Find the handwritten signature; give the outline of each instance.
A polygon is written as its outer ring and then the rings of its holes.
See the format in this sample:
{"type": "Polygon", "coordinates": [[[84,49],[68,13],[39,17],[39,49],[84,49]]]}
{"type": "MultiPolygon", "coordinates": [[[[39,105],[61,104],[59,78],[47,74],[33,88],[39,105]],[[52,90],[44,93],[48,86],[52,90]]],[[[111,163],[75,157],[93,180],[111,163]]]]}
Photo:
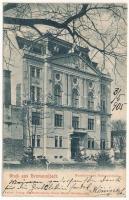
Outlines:
{"type": "Polygon", "coordinates": [[[50,192],[57,191],[64,192],[67,194],[78,191],[81,193],[85,193],[92,194],[94,193],[94,196],[101,195],[109,195],[113,194],[120,195],[125,195],[125,187],[123,186],[121,186],[121,180],[120,176],[99,176],[89,175],[85,177],[80,179],[77,177],[67,178],[63,177],[59,179],[49,180],[45,182],[43,181],[29,181],[25,180],[25,179],[21,181],[17,181],[16,179],[11,179],[10,181],[5,187],[3,192],[4,194],[10,192],[15,191],[13,192],[23,191],[27,193],[28,194],[34,194],[35,192],[42,191],[52,191],[50,192]]]}
{"type": "Polygon", "coordinates": [[[112,111],[117,110],[122,110],[123,109],[123,105],[127,103],[121,103],[122,98],[121,97],[126,95],[122,93],[121,94],[121,89],[119,88],[115,88],[114,92],[113,93],[114,97],[112,101],[111,102],[112,106],[113,105],[112,111]]]}

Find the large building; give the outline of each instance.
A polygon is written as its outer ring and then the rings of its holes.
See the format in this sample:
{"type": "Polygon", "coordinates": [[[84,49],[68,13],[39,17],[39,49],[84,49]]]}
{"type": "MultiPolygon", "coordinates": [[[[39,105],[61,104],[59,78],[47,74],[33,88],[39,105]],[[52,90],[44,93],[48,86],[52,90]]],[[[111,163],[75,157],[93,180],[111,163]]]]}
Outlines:
{"type": "Polygon", "coordinates": [[[18,46],[22,56],[15,74],[15,80],[12,85],[14,104],[21,107],[23,114],[23,134],[24,146],[33,148],[33,153],[35,157],[42,155],[46,156],[50,161],[59,161],[75,159],[80,153],[94,155],[102,150],[106,150],[110,151],[111,147],[111,133],[110,126],[111,110],[110,105],[111,79],[109,75],[101,73],[96,63],[91,61],[89,57],[89,48],[83,48],[55,37],[48,33],[42,37],[32,41],[19,37],[17,37],[18,46]]]}

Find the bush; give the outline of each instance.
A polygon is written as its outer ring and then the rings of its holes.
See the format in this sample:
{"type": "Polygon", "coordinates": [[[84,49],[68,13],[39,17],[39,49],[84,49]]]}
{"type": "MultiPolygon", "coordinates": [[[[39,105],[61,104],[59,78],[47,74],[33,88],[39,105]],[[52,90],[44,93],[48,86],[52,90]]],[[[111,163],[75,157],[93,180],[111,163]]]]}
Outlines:
{"type": "Polygon", "coordinates": [[[96,161],[99,166],[107,166],[112,164],[111,161],[109,154],[105,152],[103,152],[99,154],[96,160],[96,161]]]}
{"type": "Polygon", "coordinates": [[[121,166],[125,168],[126,166],[126,159],[123,159],[121,163],[121,166]]]}

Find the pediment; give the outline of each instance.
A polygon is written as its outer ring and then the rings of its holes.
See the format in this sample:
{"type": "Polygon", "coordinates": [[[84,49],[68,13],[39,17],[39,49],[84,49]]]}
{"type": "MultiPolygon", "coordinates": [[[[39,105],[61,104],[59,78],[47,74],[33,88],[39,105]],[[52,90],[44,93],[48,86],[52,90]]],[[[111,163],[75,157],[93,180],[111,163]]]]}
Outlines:
{"type": "Polygon", "coordinates": [[[68,56],[63,56],[57,57],[53,59],[51,59],[51,63],[55,64],[56,65],[60,65],[66,67],[67,67],[80,71],[86,72],[90,74],[97,75],[99,74],[94,66],[92,66],[92,63],[87,63],[89,62],[81,58],[77,55],[66,55],[68,56]]]}

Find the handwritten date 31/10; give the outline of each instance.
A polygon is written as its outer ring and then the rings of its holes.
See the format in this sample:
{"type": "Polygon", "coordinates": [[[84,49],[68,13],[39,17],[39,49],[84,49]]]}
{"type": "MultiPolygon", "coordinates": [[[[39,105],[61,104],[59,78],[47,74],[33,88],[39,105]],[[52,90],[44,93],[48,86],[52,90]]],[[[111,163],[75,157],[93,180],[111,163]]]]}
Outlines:
{"type": "Polygon", "coordinates": [[[123,109],[123,105],[127,103],[121,103],[122,97],[123,96],[124,96],[126,95],[121,93],[121,89],[119,88],[115,88],[114,92],[113,93],[114,97],[112,101],[111,102],[112,106],[113,105],[112,111],[117,110],[122,110],[123,109]]]}

